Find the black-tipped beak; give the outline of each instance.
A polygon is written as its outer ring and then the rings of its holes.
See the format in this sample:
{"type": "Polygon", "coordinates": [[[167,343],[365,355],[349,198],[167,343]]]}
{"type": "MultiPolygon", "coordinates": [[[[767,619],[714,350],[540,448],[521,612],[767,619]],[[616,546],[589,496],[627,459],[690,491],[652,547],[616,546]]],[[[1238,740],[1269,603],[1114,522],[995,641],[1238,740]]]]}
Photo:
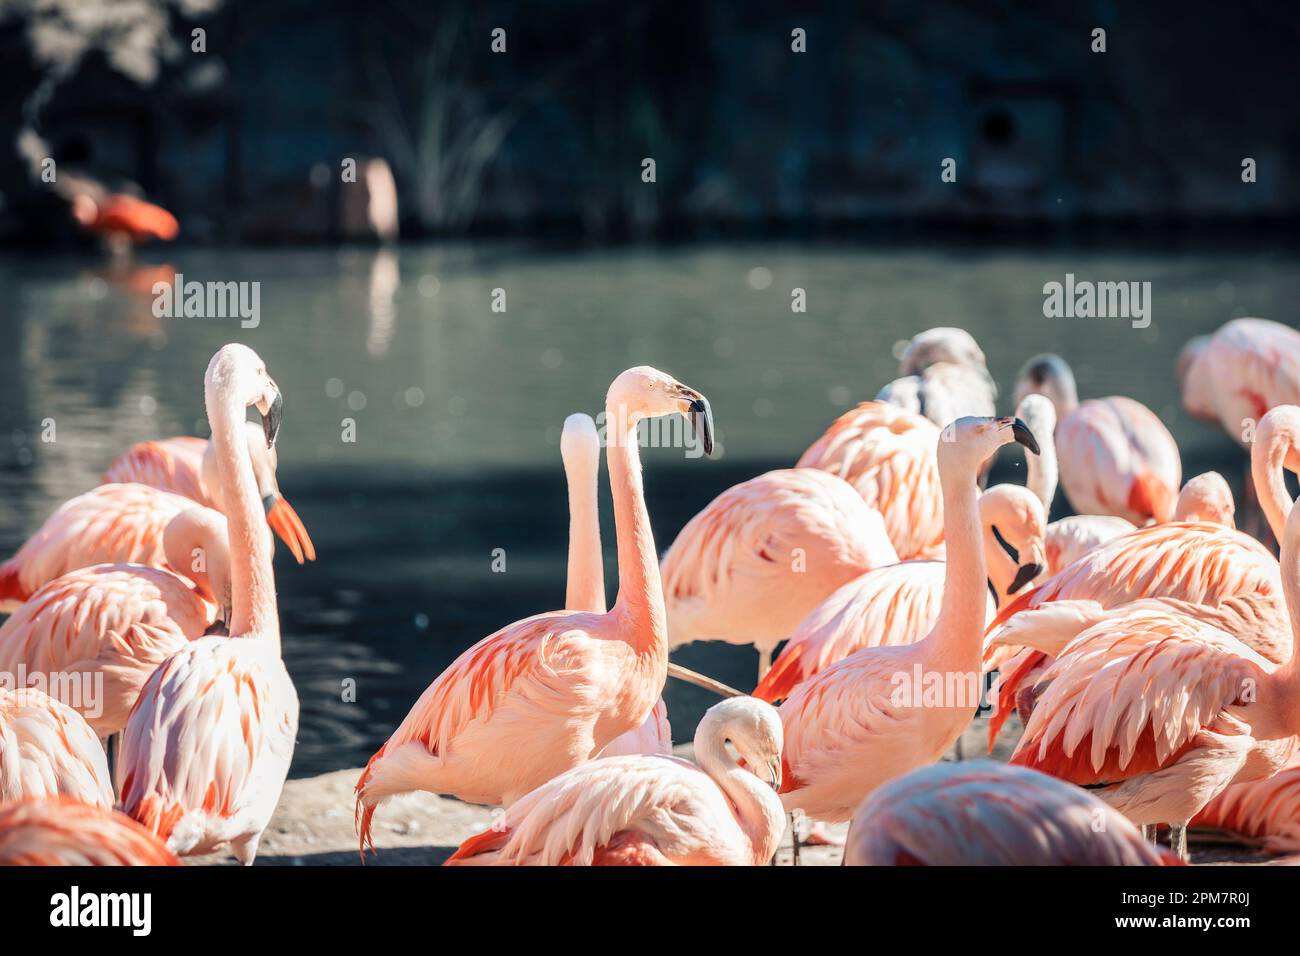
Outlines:
{"type": "Polygon", "coordinates": [[[282,407],[283,403],[281,394],[277,389],[267,414],[263,418],[263,426],[268,448],[274,448],[282,420],[282,407]]]}
{"type": "Polygon", "coordinates": [[[691,398],[687,417],[695,432],[700,437],[703,447],[704,453],[711,456],[714,444],[713,418],[707,398],[696,393],[696,397],[691,398]]]}
{"type": "Polygon", "coordinates": [[[1037,577],[1043,570],[1043,566],[1039,564],[1027,564],[1019,567],[1016,575],[1008,589],[1008,595],[1014,594],[1037,577]]]}
{"type": "Polygon", "coordinates": [[[1014,418],[1012,424],[1012,430],[1015,441],[1023,445],[1030,451],[1036,455],[1040,454],[1040,449],[1038,443],[1033,434],[1025,423],[1018,418],[1014,418]]]}

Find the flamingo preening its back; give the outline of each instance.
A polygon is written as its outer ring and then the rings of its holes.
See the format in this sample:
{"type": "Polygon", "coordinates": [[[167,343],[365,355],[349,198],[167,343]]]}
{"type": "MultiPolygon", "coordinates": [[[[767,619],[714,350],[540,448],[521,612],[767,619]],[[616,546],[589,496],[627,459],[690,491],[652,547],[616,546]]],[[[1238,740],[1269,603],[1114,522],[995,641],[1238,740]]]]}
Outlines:
{"type": "Polygon", "coordinates": [[[614,504],[620,588],[614,606],[606,613],[559,611],[539,614],[503,628],[469,648],[430,685],[395,732],[369,762],[356,787],[361,844],[368,842],[374,810],[388,796],[413,790],[451,794],[470,802],[509,806],[538,785],[590,759],[619,736],[641,725],[661,694],[667,674],[667,624],[657,556],[644,500],[636,428],[643,419],[680,413],[697,425],[706,454],[713,450],[711,417],[705,397],[652,367],[637,367],[620,374],[611,385],[606,399],[607,453],[614,504]]]}
{"type": "Polygon", "coordinates": [[[854,866],[1060,866],[1179,865],[1176,856],[1147,843],[1133,823],[1086,791],[1037,772],[987,761],[936,764],[918,769],[875,790],[856,811],[846,843],[844,864],[854,866]]]}
{"type": "Polygon", "coordinates": [[[231,344],[216,352],[205,375],[205,399],[216,452],[217,471],[228,512],[232,610],[228,637],[212,636],[188,642],[151,674],[128,721],[116,773],[122,809],[181,855],[205,853],[229,846],[241,862],[250,865],[278,800],[294,749],[299,710],[297,694],[281,659],[280,633],[272,563],[272,546],[242,425],[249,405],[254,405],[264,417],[267,445],[273,445],[280,425],[281,397],[262,360],[248,347],[231,344]]]}
{"type": "Polygon", "coordinates": [[[624,755],[582,764],[546,782],[511,805],[494,827],[465,841],[446,865],[763,865],[774,856],[786,821],[776,789],[780,784],[781,723],[774,709],[750,697],[735,697],[712,706],[697,726],[694,742],[698,765],[667,755],[624,755]]]}

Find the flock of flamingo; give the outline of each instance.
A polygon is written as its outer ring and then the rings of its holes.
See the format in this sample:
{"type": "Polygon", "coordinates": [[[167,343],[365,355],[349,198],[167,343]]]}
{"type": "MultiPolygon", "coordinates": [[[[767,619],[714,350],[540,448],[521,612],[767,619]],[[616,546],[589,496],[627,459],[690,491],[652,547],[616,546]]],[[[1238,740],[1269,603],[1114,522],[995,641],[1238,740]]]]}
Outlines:
{"type": "MultiPolygon", "coordinates": [[[[649,366],[625,370],[607,389],[604,443],[614,508],[619,590],[607,605],[596,498],[602,442],[589,415],[569,416],[561,440],[570,511],[565,609],[532,615],[479,640],[436,677],[359,776],[355,807],[363,858],[384,800],[417,789],[504,809],[491,827],[460,845],[448,865],[768,865],[789,827],[794,843],[832,840],[821,824],[851,820],[843,856],[848,865],[1029,864],[1165,865],[1188,862],[1187,827],[1212,827],[1282,852],[1300,850],[1300,557],[1300,511],[1293,512],[1284,472],[1300,470],[1300,332],[1264,319],[1238,319],[1184,347],[1176,374],[1186,410],[1222,428],[1250,452],[1249,485],[1281,552],[1237,529],[1229,484],[1212,472],[1185,482],[1175,440],[1151,410],[1126,396],[1079,400],[1071,368],[1057,355],[1031,357],[1014,383],[1014,415],[997,417],[998,391],[978,344],[960,328],[921,332],[903,350],[899,378],[828,426],[789,469],[772,470],[726,490],[692,519],[661,558],[650,527],[637,442],[643,419],[683,415],[709,453],[713,416],[704,394],[649,366]],[[761,665],[751,695],[701,679],[724,696],[697,725],[692,762],[674,755],[663,691],[675,646],[713,640],[755,645],[761,665]],[[975,718],[992,671],[990,738],[1022,726],[1011,761],[943,760],[975,718]],[[990,461],[1008,443],[1025,446],[1026,485],[986,485],[990,461]],[[1076,515],[1048,523],[1058,484],[1076,515]]],[[[0,687],[0,863],[176,864],[179,857],[225,850],[251,865],[288,775],[298,722],[298,697],[281,657],[271,532],[302,562],[316,557],[310,537],[275,481],[282,398],[262,359],[245,345],[225,345],[212,359],[203,382],[211,439],[177,438],[136,444],[109,466],[102,485],[61,506],[0,569],[0,672],[97,686],[94,706],[27,687],[0,687]]]]}

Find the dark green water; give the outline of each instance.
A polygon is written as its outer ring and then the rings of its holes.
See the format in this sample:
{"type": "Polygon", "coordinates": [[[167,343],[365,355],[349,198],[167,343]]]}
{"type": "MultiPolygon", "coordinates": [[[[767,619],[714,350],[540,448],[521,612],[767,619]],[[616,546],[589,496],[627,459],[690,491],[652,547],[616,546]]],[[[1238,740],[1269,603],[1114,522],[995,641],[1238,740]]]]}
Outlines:
{"type": "MultiPolygon", "coordinates": [[[[631,364],[657,365],[710,396],[720,436],[721,459],[684,461],[681,449],[649,448],[643,453],[650,510],[661,552],[688,518],[727,485],[790,463],[835,416],[894,376],[893,344],[930,325],[962,325],[977,337],[1005,394],[1021,361],[1040,350],[1057,350],[1074,364],[1082,397],[1122,393],[1146,402],[1165,420],[1182,447],[1186,475],[1217,467],[1238,487],[1245,457],[1228,440],[1181,412],[1174,377],[1174,360],[1184,340],[1242,314],[1294,322],[1300,271],[1292,254],[1138,254],[982,252],[735,246],[583,253],[538,251],[516,246],[428,247],[396,250],[217,252],[179,249],[165,261],[188,280],[261,282],[260,325],[245,330],[236,319],[154,318],[150,272],[110,269],[93,259],[0,258],[0,552],[11,553],[60,502],[96,484],[106,463],[135,440],[185,433],[204,435],[202,375],[212,351],[228,340],[245,341],[263,356],[285,395],[285,421],[280,442],[281,484],[312,532],[321,559],[301,569],[281,549],[277,569],[286,657],[303,702],[294,776],[361,764],[393,729],[428,682],[462,649],[505,623],[564,603],[566,507],[558,446],[560,424],[573,411],[598,412],[610,378],[631,364]],[[1153,323],[1142,331],[1119,319],[1044,319],[1042,286],[1069,273],[1085,279],[1151,281],[1153,323]],[[791,313],[793,287],[807,290],[807,313],[791,313]],[[357,680],[357,702],[343,703],[342,681],[357,680]],[[55,420],[57,441],[40,442],[41,422],[55,420]],[[342,419],[356,420],[356,443],[342,441],[342,419]],[[506,549],[506,573],[490,569],[495,548],[506,549]],[[491,311],[494,289],[505,289],[506,312],[491,311]]],[[[752,686],[756,656],[745,648],[695,646],[680,651],[680,660],[740,687],[752,686]]],[[[676,740],[689,739],[708,696],[670,681],[666,694],[676,740]]],[[[616,581],[607,488],[603,504],[610,599],[616,581]]],[[[998,477],[1017,481],[1020,465],[1010,455],[998,477]]]]}

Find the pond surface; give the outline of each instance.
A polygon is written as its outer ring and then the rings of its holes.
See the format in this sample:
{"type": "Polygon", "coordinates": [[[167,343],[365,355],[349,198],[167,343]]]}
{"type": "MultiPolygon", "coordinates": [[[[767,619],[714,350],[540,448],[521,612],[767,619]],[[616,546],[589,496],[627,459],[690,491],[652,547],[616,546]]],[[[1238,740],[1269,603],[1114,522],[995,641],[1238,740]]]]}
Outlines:
{"type": "MultiPolygon", "coordinates": [[[[284,393],[285,417],[279,446],[281,483],[317,542],[319,561],[301,568],[280,548],[276,566],[286,657],[302,701],[302,726],[292,776],[363,764],[425,687],[462,649],[507,622],[563,604],[567,516],[557,437],[566,414],[599,411],[610,379],[630,364],[655,364],[710,396],[723,452],[718,460],[685,460],[680,449],[650,448],[643,454],[650,511],[661,552],[691,516],[724,488],[769,468],[788,466],[837,414],[893,378],[895,343],[930,325],[961,325],[980,341],[1005,395],[1022,360],[1042,350],[1058,351],[1074,364],[1082,397],[1124,393],[1149,404],[1168,424],[1182,447],[1186,475],[1218,467],[1238,489],[1245,458],[1230,441],[1181,412],[1174,376],[1175,357],[1184,340],[1242,314],[1294,321],[1300,274],[1292,254],[903,251],[764,245],[586,252],[541,251],[511,244],[333,251],[154,250],[134,267],[112,267],[90,258],[0,257],[0,552],[7,556],[64,500],[93,486],[114,456],[137,440],[181,434],[207,435],[201,379],[209,357],[225,341],[242,340],[260,352],[284,393]],[[1121,319],[1048,319],[1043,316],[1043,285],[1071,274],[1087,279],[1151,281],[1153,323],[1140,331],[1121,319]],[[260,282],[260,322],[244,329],[237,319],[155,318],[151,284],[175,270],[190,280],[260,282]],[[791,289],[806,289],[807,313],[791,312],[791,289]],[[492,572],[492,551],[505,549],[506,573],[492,572]],[[355,679],[358,699],[344,703],[342,686],[355,679]],[[40,440],[46,419],[54,420],[55,441],[40,440]],[[344,441],[344,419],[355,421],[355,442],[344,441]],[[504,290],[505,311],[492,311],[496,289],[504,290]]],[[[748,648],[697,646],[681,650],[679,660],[742,688],[752,687],[756,657],[748,648]]],[[[670,681],[666,693],[676,740],[688,739],[709,696],[670,681]]],[[[616,593],[608,488],[602,497],[609,595],[616,593]]],[[[1010,453],[997,477],[1020,481],[1021,465],[1010,453]]]]}

